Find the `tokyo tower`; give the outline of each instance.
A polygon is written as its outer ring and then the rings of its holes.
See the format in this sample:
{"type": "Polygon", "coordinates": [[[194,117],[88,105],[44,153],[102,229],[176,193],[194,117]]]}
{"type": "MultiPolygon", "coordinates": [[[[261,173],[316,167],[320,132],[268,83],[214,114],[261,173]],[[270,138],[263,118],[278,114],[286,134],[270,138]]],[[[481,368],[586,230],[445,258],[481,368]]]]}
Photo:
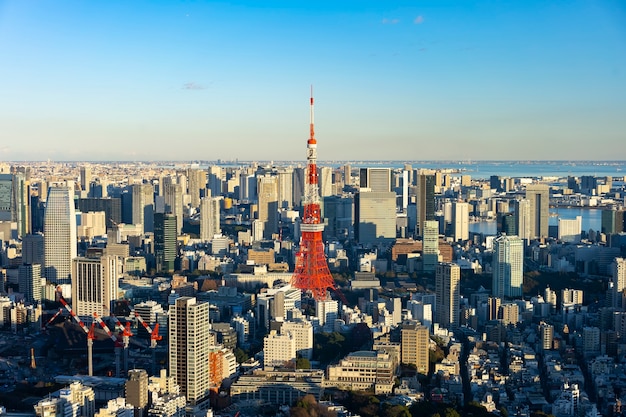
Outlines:
{"type": "Polygon", "coordinates": [[[307,165],[305,173],[305,180],[303,202],[304,207],[301,228],[301,240],[299,249],[296,255],[295,267],[291,282],[293,286],[304,291],[310,291],[316,300],[326,300],[328,289],[336,289],[333,278],[329,270],[324,251],[324,244],[322,238],[322,233],[324,226],[321,219],[318,184],[317,157],[317,142],[314,135],[314,103],[313,94],[311,88],[310,109],[310,136],[307,142],[307,165]]]}

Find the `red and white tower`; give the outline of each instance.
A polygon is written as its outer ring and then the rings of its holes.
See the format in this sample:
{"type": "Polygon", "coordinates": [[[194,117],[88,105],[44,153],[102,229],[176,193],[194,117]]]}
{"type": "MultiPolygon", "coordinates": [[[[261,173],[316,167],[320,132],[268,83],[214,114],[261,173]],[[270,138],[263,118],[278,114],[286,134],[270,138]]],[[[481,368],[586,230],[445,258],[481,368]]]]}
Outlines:
{"type": "Polygon", "coordinates": [[[336,288],[333,278],[329,270],[324,250],[324,244],[322,238],[322,232],[324,228],[321,218],[319,195],[317,163],[317,142],[314,135],[314,100],[311,88],[310,109],[310,136],[307,142],[307,167],[305,173],[305,181],[303,201],[304,211],[301,227],[301,238],[300,247],[296,255],[295,269],[291,281],[293,286],[304,291],[310,291],[316,300],[327,299],[327,290],[336,288]]]}

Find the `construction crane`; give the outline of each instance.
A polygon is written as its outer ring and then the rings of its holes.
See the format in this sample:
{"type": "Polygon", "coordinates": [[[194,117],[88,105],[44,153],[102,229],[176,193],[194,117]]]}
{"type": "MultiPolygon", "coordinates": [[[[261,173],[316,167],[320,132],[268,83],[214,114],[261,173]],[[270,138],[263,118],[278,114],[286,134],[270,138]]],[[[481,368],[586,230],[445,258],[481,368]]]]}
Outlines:
{"type": "Polygon", "coordinates": [[[143,319],[139,313],[135,311],[134,313],[138,320],[143,326],[146,331],[150,334],[150,347],[152,354],[152,374],[154,375],[156,371],[156,347],[158,341],[162,340],[162,336],[159,335],[159,325],[157,322],[152,329],[143,319]]]}
{"type": "Polygon", "coordinates": [[[93,377],[93,340],[95,340],[95,331],[94,324],[91,325],[91,329],[88,329],[84,323],[74,312],[70,306],[62,296],[59,299],[62,305],[66,308],[69,313],[83,330],[87,335],[88,362],[88,375],[93,377]]]}
{"type": "Polygon", "coordinates": [[[62,308],[58,308],[60,309],[50,318],[46,324],[42,326],[42,330],[48,329],[46,328],[62,313],[63,309],[62,308]]]}
{"type": "Polygon", "coordinates": [[[94,319],[113,341],[115,346],[115,359],[116,373],[116,377],[120,378],[121,368],[120,361],[121,351],[123,346],[119,339],[116,337],[106,324],[102,320],[95,311],[93,314],[94,319]]]}
{"type": "Polygon", "coordinates": [[[95,322],[92,322],[88,332],[87,334],[88,346],[88,374],[89,376],[93,376],[93,342],[96,338],[95,333],[95,322]]]}

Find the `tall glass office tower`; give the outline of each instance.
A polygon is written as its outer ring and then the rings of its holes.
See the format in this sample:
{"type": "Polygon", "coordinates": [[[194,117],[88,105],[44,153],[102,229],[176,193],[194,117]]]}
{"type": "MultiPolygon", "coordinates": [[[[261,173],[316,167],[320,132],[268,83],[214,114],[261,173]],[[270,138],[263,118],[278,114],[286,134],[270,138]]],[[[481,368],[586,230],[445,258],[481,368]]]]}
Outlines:
{"type": "Polygon", "coordinates": [[[44,219],[44,240],[45,274],[48,281],[60,284],[71,284],[72,259],[77,256],[77,233],[75,211],[73,196],[73,190],[65,186],[49,188],[46,209],[44,219]]]}

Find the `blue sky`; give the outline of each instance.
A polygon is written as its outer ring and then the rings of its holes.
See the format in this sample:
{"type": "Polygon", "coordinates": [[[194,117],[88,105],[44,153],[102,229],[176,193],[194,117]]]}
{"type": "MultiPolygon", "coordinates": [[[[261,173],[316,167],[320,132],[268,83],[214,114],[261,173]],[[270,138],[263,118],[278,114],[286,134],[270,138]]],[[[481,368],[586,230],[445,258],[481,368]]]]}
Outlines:
{"type": "Polygon", "coordinates": [[[326,1],[200,2],[148,1],[0,0],[0,160],[213,160],[218,159],[304,160],[308,126],[308,86],[314,85],[320,160],[626,159],[626,1],[489,1],[467,2],[433,1],[326,1]]]}

